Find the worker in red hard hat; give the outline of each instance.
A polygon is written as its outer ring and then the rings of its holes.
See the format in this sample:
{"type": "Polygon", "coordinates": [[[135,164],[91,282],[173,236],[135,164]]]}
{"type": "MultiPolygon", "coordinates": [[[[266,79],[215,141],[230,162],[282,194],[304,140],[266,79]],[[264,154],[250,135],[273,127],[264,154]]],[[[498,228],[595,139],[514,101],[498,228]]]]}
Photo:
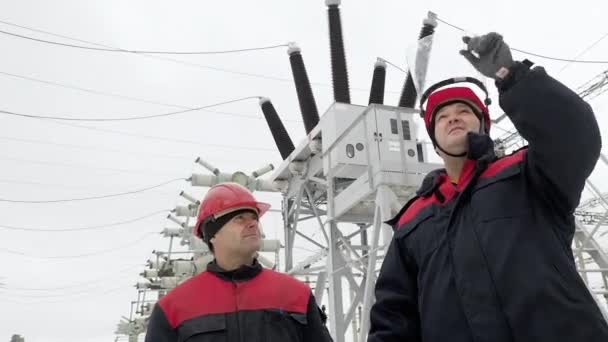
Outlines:
{"type": "Polygon", "coordinates": [[[249,190],[236,183],[224,183],[211,188],[201,203],[196,224],[194,228],[194,235],[203,239],[211,251],[215,253],[216,260],[223,268],[231,268],[236,264],[249,264],[261,246],[261,233],[259,227],[259,218],[265,214],[270,207],[267,203],[258,202],[249,190]],[[229,224],[233,219],[244,224],[229,224]],[[220,246],[216,252],[214,245],[220,246]]]}
{"type": "Polygon", "coordinates": [[[528,61],[514,61],[508,46],[497,32],[477,37],[464,37],[468,48],[460,53],[483,75],[493,78],[499,94],[500,106],[528,145],[505,156],[497,157],[490,135],[489,96],[483,83],[473,78],[453,78],[434,84],[421,95],[420,107],[428,133],[445,167],[428,174],[416,194],[389,223],[395,232],[386,253],[375,287],[376,302],[371,309],[368,342],[411,341],[423,342],[456,341],[462,342],[485,341],[501,342],[524,341],[549,342],[584,341],[608,341],[608,325],[597,303],[577,271],[571,246],[576,232],[574,212],[585,184],[599,157],[602,143],[599,128],[592,109],[580,96],[528,61]],[[485,92],[485,99],[476,95],[473,89],[485,92]]]}
{"type": "Polygon", "coordinates": [[[466,141],[466,134],[470,131],[482,134],[489,134],[491,123],[488,108],[474,92],[470,87],[451,87],[436,91],[430,94],[424,114],[424,120],[427,131],[434,145],[439,151],[448,156],[457,157],[461,157],[466,155],[463,146],[466,141]],[[450,118],[448,114],[455,111],[461,115],[455,116],[455,120],[459,118],[462,120],[455,125],[450,125],[450,118]],[[441,144],[437,142],[437,138],[441,139],[441,144]],[[445,133],[447,128],[449,134],[442,134],[445,133]],[[438,133],[434,132],[437,130],[441,131],[438,133]],[[463,114],[474,114],[472,115],[462,115],[463,114]]]}
{"type": "Polygon", "coordinates": [[[309,286],[285,274],[263,268],[255,258],[262,242],[259,219],[271,206],[266,203],[258,202],[248,189],[236,183],[223,183],[211,187],[200,204],[197,221],[193,234],[205,240],[215,259],[207,265],[207,270],[182,283],[159,300],[150,316],[146,336],[146,342],[207,341],[243,341],[248,340],[281,341],[324,342],[332,340],[325,325],[326,315],[319,309],[309,286]]]}

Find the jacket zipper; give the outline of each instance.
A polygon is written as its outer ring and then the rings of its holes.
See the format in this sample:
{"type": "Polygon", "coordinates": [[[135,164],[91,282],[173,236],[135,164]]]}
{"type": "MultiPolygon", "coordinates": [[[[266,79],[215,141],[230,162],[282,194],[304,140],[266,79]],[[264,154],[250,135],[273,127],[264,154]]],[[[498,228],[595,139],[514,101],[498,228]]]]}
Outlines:
{"type": "Polygon", "coordinates": [[[239,314],[239,288],[238,283],[234,280],[232,280],[232,281],[234,288],[235,307],[236,319],[236,323],[237,341],[241,341],[240,321],[239,314]]]}

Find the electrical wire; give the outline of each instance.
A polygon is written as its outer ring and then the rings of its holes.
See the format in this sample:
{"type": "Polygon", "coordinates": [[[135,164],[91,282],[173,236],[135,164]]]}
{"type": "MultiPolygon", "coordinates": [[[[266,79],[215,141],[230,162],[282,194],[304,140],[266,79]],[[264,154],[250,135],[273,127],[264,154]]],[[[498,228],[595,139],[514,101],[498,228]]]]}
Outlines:
{"type": "Polygon", "coordinates": [[[93,294],[100,290],[104,290],[104,287],[99,288],[87,288],[72,290],[66,293],[55,293],[39,294],[41,293],[34,294],[10,293],[11,298],[21,298],[28,299],[32,298],[39,299],[51,299],[64,298],[68,298],[76,296],[93,294]]]}
{"type": "MultiPolygon", "coordinates": [[[[48,183],[31,181],[27,181],[16,179],[0,179],[0,183],[4,184],[15,185],[19,185],[34,186],[38,188],[38,191],[40,191],[40,187],[50,187],[71,190],[90,190],[92,186],[74,186],[58,183],[48,183]]],[[[152,196],[159,197],[164,197],[164,198],[175,195],[175,192],[157,190],[153,193],[148,195],[148,197],[152,196]]],[[[105,186],[109,184],[104,183],[105,186]]]]}
{"type": "Polygon", "coordinates": [[[87,288],[75,290],[72,290],[66,293],[34,294],[10,293],[11,298],[19,298],[28,299],[32,298],[39,299],[51,299],[64,298],[68,298],[76,296],[93,294],[98,291],[104,289],[103,287],[101,288],[87,288]]]}
{"type": "Polygon", "coordinates": [[[9,302],[20,305],[36,305],[58,303],[73,302],[77,300],[79,301],[93,299],[98,300],[99,297],[126,290],[124,286],[119,286],[121,287],[112,288],[105,291],[100,292],[96,292],[82,293],[82,296],[75,298],[63,298],[59,300],[52,300],[48,301],[46,300],[42,301],[28,302],[16,301],[11,299],[5,298],[0,298],[0,302],[9,302]]]}
{"type": "MultiPolygon", "coordinates": [[[[52,166],[64,168],[92,170],[97,173],[103,172],[104,175],[109,175],[118,173],[123,174],[129,174],[141,176],[145,174],[146,176],[155,175],[165,176],[169,175],[173,176],[175,172],[166,172],[150,171],[149,168],[139,169],[125,169],[102,167],[88,165],[67,163],[51,161],[36,160],[32,160],[0,155],[0,160],[12,162],[31,164],[37,165],[52,166]],[[109,171],[109,174],[105,173],[109,171]]],[[[6,140],[1,137],[0,140],[6,140]]]]}
{"type": "MultiPolygon", "coordinates": [[[[608,33],[606,33],[586,48],[581,52],[574,57],[574,60],[578,60],[579,58],[599,44],[599,43],[607,37],[608,37],[608,33]]],[[[560,73],[572,64],[572,62],[568,63],[567,63],[557,72],[561,72],[560,73]]]]}
{"type": "MultiPolygon", "coordinates": [[[[194,110],[197,108],[175,104],[156,101],[118,94],[72,85],[46,80],[36,78],[2,71],[0,71],[0,75],[3,75],[11,77],[52,86],[75,90],[97,95],[116,98],[135,102],[158,105],[176,108],[179,109],[189,109],[194,110]]],[[[201,110],[207,112],[250,119],[263,120],[263,117],[239,113],[210,110],[201,110]]],[[[302,123],[302,120],[284,119],[281,121],[286,122],[302,123]]]]}
{"type": "MultiPolygon", "coordinates": [[[[598,64],[608,64],[608,60],[584,60],[570,59],[553,57],[539,54],[524,50],[511,47],[511,51],[516,51],[521,53],[537,57],[550,60],[566,62],[573,63],[598,64]]],[[[468,31],[458,26],[457,26],[437,17],[436,19],[441,22],[451,27],[464,32],[468,31]]]]}
{"type": "Polygon", "coordinates": [[[198,111],[203,109],[210,108],[233,103],[251,99],[260,99],[260,96],[250,96],[221,102],[190,109],[183,110],[153,115],[139,116],[116,118],[73,118],[69,117],[47,116],[28,114],[18,113],[10,111],[0,110],[0,114],[40,119],[47,119],[67,121],[86,121],[90,122],[94,121],[98,122],[121,121],[127,121],[147,119],[155,118],[172,116],[189,112],[198,111]]]}
{"type": "MultiPolygon", "coordinates": [[[[39,145],[60,147],[61,148],[73,149],[87,151],[94,151],[112,153],[116,153],[133,155],[139,157],[146,156],[163,159],[170,159],[176,161],[181,161],[191,159],[192,155],[174,155],[154,153],[139,151],[132,151],[121,149],[106,148],[102,147],[87,145],[80,145],[60,143],[43,139],[31,139],[11,137],[4,136],[0,136],[0,140],[39,145]]],[[[107,170],[112,170],[117,171],[121,169],[104,168],[107,170]]],[[[127,171],[131,172],[136,170],[120,170],[125,172],[127,171]]],[[[73,167],[69,164],[65,164],[64,166],[73,167]]],[[[85,166],[77,166],[81,168],[85,166]]]]}
{"type": "Polygon", "coordinates": [[[514,48],[511,48],[511,50],[523,53],[529,55],[541,58],[550,60],[567,62],[574,63],[595,64],[608,64],[608,60],[583,60],[569,59],[552,57],[538,54],[523,50],[514,48]]]}
{"type": "Polygon", "coordinates": [[[48,256],[32,255],[30,254],[12,250],[10,249],[0,248],[0,252],[3,252],[11,254],[33,258],[42,259],[70,259],[87,257],[103,255],[112,252],[134,246],[135,245],[145,240],[150,236],[156,234],[160,234],[157,232],[148,232],[142,236],[138,239],[123,245],[109,249],[102,250],[93,252],[75,255],[55,256],[48,256]]]}
{"type": "Polygon", "coordinates": [[[281,47],[288,47],[288,44],[281,44],[249,48],[213,51],[201,51],[195,52],[191,51],[187,52],[181,51],[163,51],[141,50],[120,49],[108,48],[99,48],[58,42],[41,39],[0,30],[0,33],[7,35],[25,39],[47,44],[81,49],[111,52],[118,52],[142,54],[160,54],[183,55],[201,55],[224,54],[245,52],[265,50],[273,49],[281,47]]]}
{"type": "Polygon", "coordinates": [[[44,200],[20,200],[0,198],[0,202],[16,203],[39,204],[54,203],[71,202],[80,201],[95,200],[116,197],[134,194],[143,192],[164,186],[165,185],[181,180],[188,180],[185,178],[177,178],[159,184],[136,190],[128,191],[125,192],[106,195],[95,196],[79,198],[66,199],[44,200]]]}
{"type": "MultiPolygon", "coordinates": [[[[167,57],[157,55],[135,54],[141,56],[166,61],[190,67],[195,67],[201,69],[211,70],[221,72],[244,76],[283,82],[294,82],[290,79],[286,78],[269,76],[260,74],[250,73],[215,67],[197,64],[195,63],[183,61],[167,57]]],[[[6,21],[0,20],[0,23],[11,26],[22,28],[28,30],[53,36],[66,39],[103,47],[105,48],[118,49],[114,47],[89,41],[58,34],[47,31],[12,23],[6,21]]],[[[316,85],[330,87],[330,84],[316,83],[316,85]]]]}
{"type": "MultiPolygon", "coordinates": [[[[151,54],[138,53],[135,55],[171,62],[185,66],[192,67],[237,75],[250,77],[274,81],[285,82],[291,83],[293,80],[289,78],[264,75],[262,74],[251,73],[239,71],[216,67],[198,64],[190,62],[178,60],[173,58],[151,54]]],[[[118,49],[118,48],[85,40],[80,39],[54,33],[47,31],[13,23],[6,21],[0,20],[0,23],[11,26],[16,27],[61,38],[111,49],[118,49]]],[[[333,86],[327,83],[311,82],[311,85],[324,87],[328,88],[333,86]]],[[[352,91],[368,92],[368,89],[362,88],[352,87],[352,91]]],[[[387,91],[387,93],[400,94],[400,92],[392,91],[387,91]]]]}
{"type": "Polygon", "coordinates": [[[398,70],[406,74],[409,72],[407,71],[395,64],[383,58],[379,57],[376,57],[380,60],[384,62],[398,70]]]}
{"type": "Polygon", "coordinates": [[[37,228],[17,226],[12,226],[8,225],[0,224],[0,230],[28,231],[31,232],[72,232],[83,231],[98,230],[120,226],[140,221],[157,215],[161,213],[165,213],[170,210],[160,210],[148,214],[127,220],[104,224],[99,225],[78,227],[70,228],[37,228]]]}
{"type": "Polygon", "coordinates": [[[27,291],[44,292],[48,292],[64,290],[69,289],[76,288],[93,284],[97,284],[102,281],[109,280],[114,280],[118,276],[123,276],[123,272],[130,271],[139,268],[145,267],[146,265],[138,264],[136,265],[132,265],[106,275],[82,282],[52,287],[6,287],[5,290],[27,291]]]}
{"type": "MultiPolygon", "coordinates": [[[[139,157],[144,156],[181,161],[191,159],[192,155],[172,155],[119,149],[105,148],[87,145],[79,145],[59,143],[53,141],[42,139],[30,139],[0,136],[0,140],[39,145],[81,150],[90,150],[110,153],[131,154],[139,157]]],[[[275,149],[267,148],[261,148],[230,145],[210,144],[188,140],[177,139],[162,137],[142,135],[138,134],[104,129],[93,127],[66,124],[66,126],[72,126],[76,128],[88,129],[105,133],[109,133],[144,139],[152,139],[192,145],[230,149],[241,151],[245,150],[259,152],[275,151],[275,149]]],[[[67,167],[74,167],[99,170],[99,168],[82,165],[68,164],[49,162],[43,162],[12,158],[4,158],[16,161],[41,164],[50,164],[59,165],[67,167]]],[[[104,170],[113,171],[124,173],[132,173],[137,172],[141,175],[140,171],[132,169],[129,170],[125,169],[103,168],[104,170]]],[[[218,160],[229,161],[234,161],[234,159],[220,158],[218,160]]],[[[60,122],[48,121],[50,123],[57,124],[61,124],[60,122]]],[[[243,160],[243,155],[238,157],[243,160]]]]}
{"type": "Polygon", "coordinates": [[[150,104],[159,105],[181,109],[195,109],[190,107],[150,100],[134,97],[111,93],[67,84],[36,78],[30,76],[26,76],[7,72],[3,71],[0,71],[0,75],[2,75],[20,79],[52,86],[75,90],[92,94],[99,95],[116,98],[143,103],[150,104]]]}

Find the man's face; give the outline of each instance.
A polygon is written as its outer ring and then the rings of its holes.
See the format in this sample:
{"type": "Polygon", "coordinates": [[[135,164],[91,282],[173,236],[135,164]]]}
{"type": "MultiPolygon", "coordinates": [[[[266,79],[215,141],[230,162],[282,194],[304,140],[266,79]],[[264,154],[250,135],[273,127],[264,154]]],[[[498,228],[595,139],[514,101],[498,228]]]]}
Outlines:
{"type": "Polygon", "coordinates": [[[223,226],[214,236],[211,240],[214,248],[215,252],[222,251],[222,253],[239,255],[240,256],[250,256],[260,249],[261,245],[261,235],[259,227],[258,215],[252,212],[247,211],[239,214],[234,217],[223,226]]]}
{"type": "MultiPolygon", "coordinates": [[[[434,131],[436,141],[439,146],[446,151],[452,154],[460,154],[467,151],[467,132],[480,132],[480,121],[470,106],[463,103],[458,102],[442,107],[435,115],[434,120],[435,124],[434,131]]],[[[442,152],[438,151],[442,156],[442,152]]]]}

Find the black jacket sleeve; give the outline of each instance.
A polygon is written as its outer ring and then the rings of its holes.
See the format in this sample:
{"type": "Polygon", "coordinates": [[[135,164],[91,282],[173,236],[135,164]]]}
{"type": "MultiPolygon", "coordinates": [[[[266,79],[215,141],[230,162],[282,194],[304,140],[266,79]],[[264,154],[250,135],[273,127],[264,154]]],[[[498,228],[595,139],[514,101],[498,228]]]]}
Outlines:
{"type": "Polygon", "coordinates": [[[406,251],[402,251],[398,241],[393,238],[385,256],[375,288],[376,301],[370,311],[370,329],[367,342],[405,341],[412,342],[421,341],[420,332],[420,320],[417,305],[416,267],[406,251]]]}
{"type": "Polygon", "coordinates": [[[157,303],[152,312],[148,322],[146,334],[145,338],[145,342],[178,342],[178,337],[176,331],[170,325],[161,307],[157,303]]]}
{"type": "Polygon", "coordinates": [[[500,104],[513,123],[520,134],[529,144],[525,162],[527,175],[537,192],[551,203],[552,207],[565,214],[571,214],[578,205],[583,188],[599,157],[601,146],[601,138],[598,125],[591,107],[574,92],[558,81],[549,76],[541,66],[531,70],[519,63],[513,68],[508,88],[503,90],[499,85],[500,97],[500,104]]]}
{"type": "Polygon", "coordinates": [[[328,342],[332,341],[332,339],[327,328],[325,324],[325,315],[318,306],[315,299],[314,295],[311,294],[309,299],[307,311],[307,323],[304,329],[303,338],[304,342],[328,342]]]}

